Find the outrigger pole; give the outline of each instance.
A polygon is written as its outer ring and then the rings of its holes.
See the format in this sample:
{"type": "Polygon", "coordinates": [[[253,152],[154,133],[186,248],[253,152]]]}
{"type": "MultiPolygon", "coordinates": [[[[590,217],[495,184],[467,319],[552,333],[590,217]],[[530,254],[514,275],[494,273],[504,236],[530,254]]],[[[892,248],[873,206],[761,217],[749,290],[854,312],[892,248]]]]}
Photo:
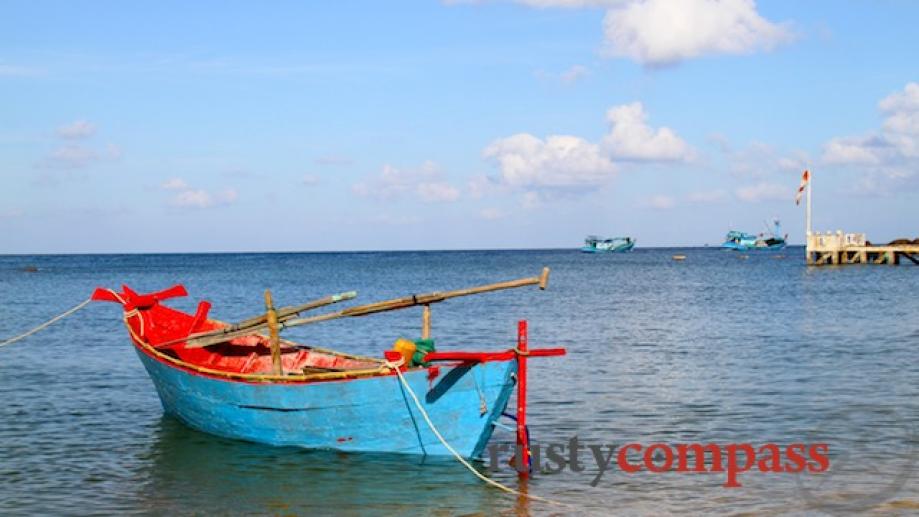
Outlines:
{"type": "MultiPolygon", "coordinates": [[[[213,339],[217,342],[224,342],[236,338],[251,335],[261,330],[270,329],[269,320],[269,310],[265,313],[238,323],[210,331],[193,334],[189,336],[157,344],[160,347],[187,341],[206,339],[213,339]]],[[[328,296],[299,305],[284,307],[275,310],[277,324],[283,325],[303,312],[343,301],[351,300],[357,296],[356,290],[328,296]]],[[[110,301],[116,301],[112,297],[110,301]]]]}
{"type": "MultiPolygon", "coordinates": [[[[453,298],[493,291],[536,285],[542,290],[547,288],[550,269],[545,266],[539,276],[519,279],[457,290],[414,295],[351,307],[337,312],[297,319],[283,319],[280,315],[284,310],[279,310],[279,318],[282,328],[288,328],[348,317],[354,317],[407,308],[420,305],[424,307],[422,335],[430,336],[430,305],[453,298]]],[[[233,338],[252,334],[257,329],[268,327],[266,323],[233,331],[209,332],[190,336],[184,339],[187,348],[199,348],[221,343],[233,338]]],[[[241,323],[230,328],[240,327],[241,323]]]]}

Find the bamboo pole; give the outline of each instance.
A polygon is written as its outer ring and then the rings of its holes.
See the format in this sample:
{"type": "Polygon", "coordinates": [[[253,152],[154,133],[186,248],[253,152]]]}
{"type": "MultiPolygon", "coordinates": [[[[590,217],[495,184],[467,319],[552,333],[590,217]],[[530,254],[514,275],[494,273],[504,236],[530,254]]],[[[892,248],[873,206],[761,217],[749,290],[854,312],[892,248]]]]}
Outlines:
{"type": "MultiPolygon", "coordinates": [[[[171,344],[187,341],[190,348],[197,348],[193,344],[206,338],[210,343],[224,342],[236,338],[255,334],[259,331],[267,328],[266,313],[235,324],[210,331],[193,334],[187,337],[180,338],[157,345],[162,347],[171,344]]],[[[356,290],[332,295],[296,306],[285,307],[278,310],[278,323],[282,324],[303,312],[343,301],[351,300],[357,296],[356,290]]]]}
{"type": "Polygon", "coordinates": [[[532,277],[443,292],[435,292],[418,295],[414,295],[348,308],[338,312],[311,317],[290,320],[286,323],[287,327],[309,324],[344,317],[353,317],[406,308],[419,305],[429,305],[433,303],[438,303],[451,298],[466,296],[488,292],[534,285],[539,285],[541,289],[546,289],[548,282],[549,268],[545,267],[539,277],[532,277]]]}
{"type": "Polygon", "coordinates": [[[544,267],[541,272],[539,277],[539,281],[538,285],[540,290],[544,290],[548,287],[548,283],[550,270],[548,267],[544,267]]]}
{"type": "Polygon", "coordinates": [[[264,295],[266,310],[266,320],[269,330],[270,347],[272,362],[272,371],[273,375],[283,375],[283,372],[281,360],[280,341],[278,325],[278,316],[274,307],[270,290],[266,289],[264,295]]]}
{"type": "MultiPolygon", "coordinates": [[[[421,305],[428,305],[452,298],[533,285],[537,285],[544,290],[548,285],[550,269],[546,266],[538,277],[532,277],[443,292],[435,292],[424,294],[414,295],[351,307],[337,312],[303,318],[289,319],[284,322],[285,328],[310,324],[348,317],[354,317],[395,310],[421,305]]],[[[223,342],[229,339],[225,334],[216,336],[189,336],[187,348],[199,348],[223,342]]],[[[248,333],[234,333],[233,337],[252,334],[248,333]]]]}
{"type": "Polygon", "coordinates": [[[423,305],[421,339],[429,339],[431,332],[431,309],[430,304],[423,305]]]}
{"type": "MultiPolygon", "coordinates": [[[[283,307],[277,310],[277,314],[279,322],[292,318],[302,312],[343,301],[350,300],[357,296],[356,290],[332,295],[296,306],[283,307]]],[[[263,314],[243,321],[233,326],[232,330],[236,330],[261,324],[266,322],[266,315],[263,314]]]]}

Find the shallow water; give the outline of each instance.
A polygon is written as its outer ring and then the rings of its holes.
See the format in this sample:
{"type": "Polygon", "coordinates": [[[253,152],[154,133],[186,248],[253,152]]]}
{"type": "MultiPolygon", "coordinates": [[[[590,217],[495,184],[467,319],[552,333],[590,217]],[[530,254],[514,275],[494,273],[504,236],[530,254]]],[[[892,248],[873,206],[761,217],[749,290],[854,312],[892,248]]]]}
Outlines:
{"type": "MultiPolygon", "coordinates": [[[[532,360],[529,420],[535,444],[567,443],[576,435],[582,444],[671,443],[830,443],[831,469],[822,475],[744,473],[739,488],[724,488],[724,474],[625,474],[614,465],[600,479],[589,450],[580,454],[585,471],[536,474],[527,484],[531,493],[571,504],[562,508],[518,501],[478,482],[456,462],[385,455],[353,455],[270,447],[226,440],[195,432],[163,414],[155,392],[128,340],[116,305],[96,304],[29,339],[0,350],[0,514],[222,513],[277,514],[427,514],[614,513],[621,514],[874,512],[882,515],[919,513],[916,431],[919,421],[919,270],[911,266],[804,268],[801,248],[777,254],[742,254],[711,249],[637,250],[631,254],[599,256],[564,250],[310,254],[0,256],[0,339],[16,334],[85,299],[94,287],[126,285],[151,292],[182,281],[193,296],[169,304],[191,311],[201,296],[214,302],[213,316],[235,321],[261,311],[261,290],[270,287],[279,306],[357,288],[358,303],[421,292],[458,288],[537,274],[544,264],[553,269],[549,290],[521,289],[453,300],[433,306],[434,335],[439,349],[503,349],[513,345],[517,319],[529,320],[531,346],[566,346],[568,357],[532,360]],[[687,255],[685,263],[671,260],[675,252],[687,255]]],[[[421,310],[414,309],[294,329],[287,338],[377,357],[399,336],[418,337],[421,310]]],[[[506,465],[492,474],[516,488],[517,479],[506,465]]],[[[512,434],[500,430],[493,443],[513,442],[512,434]]]]}

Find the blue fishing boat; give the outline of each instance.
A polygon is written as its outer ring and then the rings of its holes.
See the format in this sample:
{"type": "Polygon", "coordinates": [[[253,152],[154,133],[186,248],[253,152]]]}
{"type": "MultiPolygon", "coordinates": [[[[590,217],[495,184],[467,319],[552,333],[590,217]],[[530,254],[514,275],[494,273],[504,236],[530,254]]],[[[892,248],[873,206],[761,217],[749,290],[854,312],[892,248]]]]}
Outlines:
{"type": "Polygon", "coordinates": [[[585,240],[585,244],[581,249],[582,252],[589,253],[618,253],[631,251],[635,245],[635,240],[630,237],[619,237],[605,238],[594,236],[588,236],[585,240]]]}
{"type": "MultiPolygon", "coordinates": [[[[418,409],[411,405],[403,388],[393,374],[378,360],[336,357],[313,352],[314,360],[367,371],[362,377],[322,379],[294,379],[287,381],[258,382],[253,378],[230,379],[183,368],[141,345],[137,351],[158,393],[165,411],[194,429],[223,437],[275,445],[359,452],[386,452],[435,455],[451,454],[424,423],[418,409]]],[[[514,385],[515,360],[504,360],[428,368],[416,368],[403,374],[414,392],[426,395],[421,399],[428,414],[446,440],[464,457],[478,457],[484,451],[497,421],[505,410],[514,385]]],[[[288,363],[286,349],[281,357],[288,363]]]]}
{"type": "Polygon", "coordinates": [[[787,243],[787,234],[783,236],[779,219],[775,219],[771,228],[767,225],[766,231],[758,235],[732,230],[727,233],[722,248],[740,251],[756,250],[760,251],[765,250],[780,250],[785,248],[787,243]]]}
{"type": "Polygon", "coordinates": [[[181,285],[153,294],[139,294],[124,285],[120,293],[110,289],[97,289],[92,299],[122,304],[124,321],[137,353],[156,389],[165,412],[197,430],[224,437],[274,445],[358,452],[385,452],[431,455],[452,455],[447,443],[462,457],[480,457],[508,403],[515,384],[525,387],[525,357],[564,355],[564,349],[527,350],[525,338],[522,345],[499,352],[436,352],[430,339],[409,342],[402,340],[382,358],[353,355],[279,339],[279,329],[340,318],[359,316],[420,305],[424,307],[422,337],[430,337],[430,305],[452,297],[536,284],[545,289],[548,273],[546,268],[541,276],[468,289],[411,296],[346,309],[313,317],[298,317],[304,311],[353,298],[357,293],[343,293],[293,307],[275,309],[266,290],[266,313],[234,325],[207,318],[211,303],[202,301],[193,315],[163,305],[162,300],[188,294],[181,285]]]}

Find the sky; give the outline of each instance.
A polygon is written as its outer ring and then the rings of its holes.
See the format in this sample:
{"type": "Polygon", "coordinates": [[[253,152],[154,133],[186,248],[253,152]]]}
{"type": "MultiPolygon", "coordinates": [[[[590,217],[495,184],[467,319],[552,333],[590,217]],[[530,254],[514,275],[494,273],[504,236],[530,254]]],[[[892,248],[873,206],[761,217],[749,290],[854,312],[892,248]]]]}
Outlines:
{"type": "Polygon", "coordinates": [[[762,232],[764,221],[780,218],[792,244],[804,242],[804,209],[793,201],[804,168],[812,170],[815,231],[866,232],[872,242],[919,236],[919,30],[919,3],[912,1],[568,0],[361,2],[65,2],[12,0],[0,5],[0,253],[98,253],[536,248],[579,247],[587,234],[632,235],[640,246],[717,246],[729,229],[762,232]]]}

